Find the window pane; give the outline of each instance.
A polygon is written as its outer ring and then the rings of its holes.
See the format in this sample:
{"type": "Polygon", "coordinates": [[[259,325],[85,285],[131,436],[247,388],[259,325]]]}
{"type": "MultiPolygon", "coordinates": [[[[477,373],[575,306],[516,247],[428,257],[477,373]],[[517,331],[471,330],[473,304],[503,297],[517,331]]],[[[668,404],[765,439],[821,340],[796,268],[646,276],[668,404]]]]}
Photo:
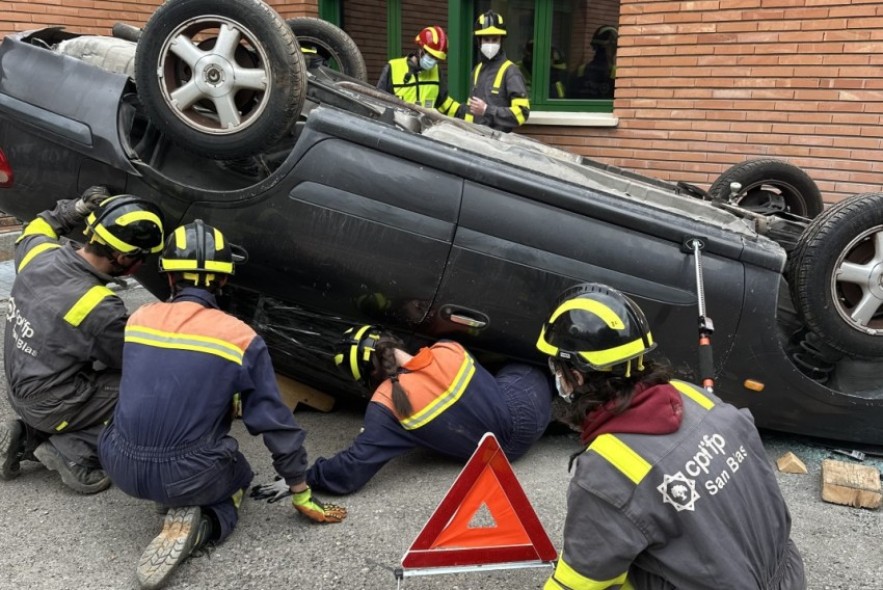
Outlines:
{"type": "Polygon", "coordinates": [[[550,81],[560,80],[566,89],[566,98],[585,99],[612,99],[614,90],[616,47],[618,38],[617,27],[619,20],[620,0],[555,0],[552,27],[552,46],[553,56],[550,81]],[[555,63],[556,49],[560,56],[559,67],[555,63]],[[566,64],[562,69],[560,63],[566,64]]]}
{"type": "MultiPolygon", "coordinates": [[[[479,0],[475,3],[477,12],[472,19],[473,26],[478,15],[492,9],[503,17],[503,22],[507,29],[507,34],[501,46],[506,53],[507,58],[519,65],[528,42],[532,42],[534,33],[535,7],[535,0],[518,0],[514,1],[500,0],[479,0]]],[[[473,43],[473,65],[478,59],[478,47],[473,43]]],[[[525,75],[525,80],[529,85],[530,77],[525,75]]]]}

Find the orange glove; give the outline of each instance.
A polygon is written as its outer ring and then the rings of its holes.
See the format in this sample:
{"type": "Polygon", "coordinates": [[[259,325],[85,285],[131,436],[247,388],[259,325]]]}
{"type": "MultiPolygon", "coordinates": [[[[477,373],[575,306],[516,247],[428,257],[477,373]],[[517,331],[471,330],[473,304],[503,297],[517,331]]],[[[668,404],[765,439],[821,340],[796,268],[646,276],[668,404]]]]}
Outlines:
{"type": "Polygon", "coordinates": [[[304,491],[292,494],[292,506],[308,518],[315,522],[324,523],[337,523],[342,521],[347,515],[347,510],[343,507],[328,503],[324,503],[312,496],[311,488],[307,487],[304,491]]]}

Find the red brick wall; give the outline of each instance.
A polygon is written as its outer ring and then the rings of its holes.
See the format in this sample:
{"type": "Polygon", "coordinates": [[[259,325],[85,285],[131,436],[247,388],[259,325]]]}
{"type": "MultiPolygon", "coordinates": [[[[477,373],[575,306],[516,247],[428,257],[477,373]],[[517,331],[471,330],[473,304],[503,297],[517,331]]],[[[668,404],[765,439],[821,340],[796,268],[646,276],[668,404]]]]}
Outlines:
{"type": "Polygon", "coordinates": [[[684,2],[659,0],[622,0],[615,105],[620,127],[614,129],[526,128],[525,132],[579,153],[660,178],[710,184],[723,169],[746,158],[773,157],[786,159],[804,168],[819,185],[826,201],[833,202],[855,193],[881,190],[883,179],[883,5],[879,2],[832,0],[703,0],[684,2]]]}
{"type": "Polygon", "coordinates": [[[344,0],[342,20],[343,27],[359,47],[365,60],[368,73],[368,81],[374,85],[377,81],[383,66],[387,61],[387,22],[386,3],[373,0],[344,0]]]}

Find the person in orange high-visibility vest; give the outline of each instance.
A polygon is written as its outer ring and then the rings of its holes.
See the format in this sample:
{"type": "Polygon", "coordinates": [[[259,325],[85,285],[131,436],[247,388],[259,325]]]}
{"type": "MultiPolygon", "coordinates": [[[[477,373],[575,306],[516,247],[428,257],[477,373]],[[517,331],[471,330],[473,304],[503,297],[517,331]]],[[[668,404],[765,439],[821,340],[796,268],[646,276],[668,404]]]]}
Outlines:
{"type": "MultiPolygon", "coordinates": [[[[510,461],[523,456],[545,431],[551,419],[552,380],[543,368],[526,364],[508,364],[493,375],[480,365],[472,355],[457,342],[444,339],[411,355],[400,338],[372,325],[348,330],[334,361],[350,376],[366,386],[376,387],[366,410],[364,428],[349,447],[330,458],[318,458],[307,472],[307,482],[312,488],[336,494],[347,494],[359,490],[389,461],[415,448],[426,448],[457,460],[468,460],[486,432],[493,432],[510,461]]],[[[264,496],[273,496],[273,484],[266,484],[264,496]]]]}

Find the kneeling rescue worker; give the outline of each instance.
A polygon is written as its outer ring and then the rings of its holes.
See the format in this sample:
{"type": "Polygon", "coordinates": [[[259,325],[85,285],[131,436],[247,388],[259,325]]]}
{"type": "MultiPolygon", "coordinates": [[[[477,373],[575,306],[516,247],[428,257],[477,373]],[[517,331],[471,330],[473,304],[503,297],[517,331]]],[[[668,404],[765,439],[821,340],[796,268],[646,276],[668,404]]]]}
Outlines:
{"type": "Polygon", "coordinates": [[[160,271],[166,272],[173,295],[170,301],[145,305],[132,315],[125,329],[124,362],[119,402],[110,425],[101,436],[99,450],[103,466],[116,485],[127,494],[169,507],[159,536],[151,542],[139,560],[136,575],[142,589],[161,588],[175,568],[195,550],[210,542],[221,542],[234,530],[242,497],[253,477],[251,466],[239,450],[237,440],[230,435],[234,394],[241,393],[243,423],[252,435],[260,434],[272,455],[274,468],[290,489],[294,508],[315,522],[340,522],[346,515],[346,509],[317,500],[305,482],[307,455],[303,446],[305,434],[281,400],[266,342],[243,322],[219,310],[215,295],[234,272],[234,262],[242,262],[247,258],[243,249],[229,243],[218,229],[197,220],[174,230],[160,259],[160,271]]]}
{"type": "Polygon", "coordinates": [[[0,479],[8,480],[19,476],[21,460],[36,460],[60,475],[63,483],[77,493],[90,494],[104,490],[112,483],[98,463],[97,444],[100,431],[111,416],[118,397],[124,330],[128,314],[124,302],[106,286],[117,277],[135,273],[149,254],[160,252],[163,241],[161,213],[153,204],[131,195],[110,196],[105,187],[90,187],[76,200],[60,200],[52,211],[44,211],[26,225],[15,246],[16,275],[8,304],[4,363],[10,404],[20,418],[0,423],[0,479]],[[85,221],[87,242],[82,248],[72,242],[64,246],[59,239],[85,221]]]}
{"type": "Polygon", "coordinates": [[[630,298],[602,284],[582,284],[564,292],[541,332],[536,347],[548,356],[559,394],[571,403],[570,423],[581,425],[581,440],[587,447],[574,456],[576,466],[568,492],[563,551],[553,576],[545,583],[545,590],[628,588],[695,590],[794,590],[806,588],[802,558],[790,538],[791,518],[750,413],[726,403],[698,386],[672,379],[669,364],[643,358],[656,346],[643,312],[630,298]]]}

